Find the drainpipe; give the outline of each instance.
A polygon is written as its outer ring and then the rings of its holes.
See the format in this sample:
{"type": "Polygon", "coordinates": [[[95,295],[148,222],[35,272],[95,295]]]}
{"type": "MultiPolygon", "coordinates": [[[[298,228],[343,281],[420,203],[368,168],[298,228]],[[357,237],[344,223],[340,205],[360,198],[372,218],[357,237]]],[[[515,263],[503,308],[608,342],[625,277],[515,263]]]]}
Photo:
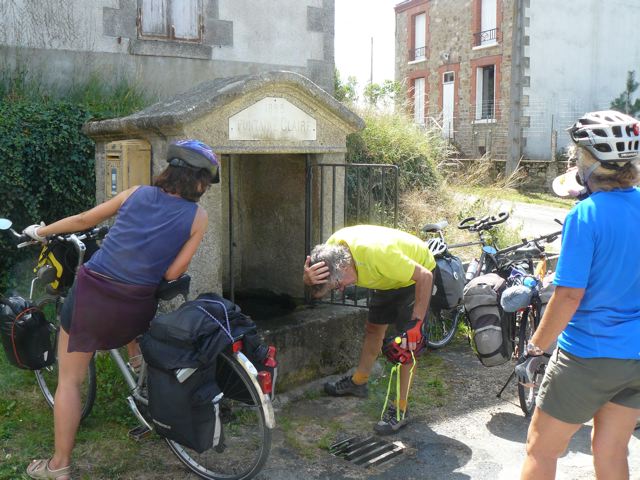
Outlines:
{"type": "Polygon", "coordinates": [[[524,0],[514,0],[513,7],[512,52],[511,56],[512,60],[511,71],[509,103],[509,115],[508,138],[507,160],[505,168],[507,176],[514,172],[518,165],[522,152],[522,130],[521,126],[522,112],[522,100],[523,90],[522,86],[524,65],[523,63],[524,45],[524,0]]]}
{"type": "Polygon", "coordinates": [[[233,216],[233,210],[234,206],[233,201],[234,196],[233,193],[233,178],[232,155],[228,155],[228,202],[229,208],[228,208],[229,248],[229,276],[230,274],[229,283],[229,300],[235,304],[234,295],[235,286],[234,283],[234,239],[233,216]]]}

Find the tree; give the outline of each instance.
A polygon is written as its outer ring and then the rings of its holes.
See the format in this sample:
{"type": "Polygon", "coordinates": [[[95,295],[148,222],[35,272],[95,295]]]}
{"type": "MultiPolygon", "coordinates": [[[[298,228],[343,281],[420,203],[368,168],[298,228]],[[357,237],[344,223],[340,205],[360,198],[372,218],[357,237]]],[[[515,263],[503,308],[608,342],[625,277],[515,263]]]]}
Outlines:
{"type": "Polygon", "coordinates": [[[349,76],[346,83],[342,82],[339,71],[335,68],[334,75],[334,96],[339,102],[355,103],[358,97],[357,92],[357,80],[355,76],[349,76]]]}
{"type": "Polygon", "coordinates": [[[370,106],[385,107],[392,105],[396,97],[400,94],[401,86],[399,82],[390,80],[385,80],[381,85],[377,83],[369,83],[364,89],[363,95],[366,101],[370,106]]]}
{"type": "Polygon", "coordinates": [[[626,90],[622,93],[614,100],[611,102],[610,106],[612,109],[620,111],[632,116],[636,116],[640,111],[640,98],[636,98],[632,103],[632,97],[634,93],[640,85],[640,83],[635,81],[635,71],[628,71],[628,74],[626,82],[626,90]]]}

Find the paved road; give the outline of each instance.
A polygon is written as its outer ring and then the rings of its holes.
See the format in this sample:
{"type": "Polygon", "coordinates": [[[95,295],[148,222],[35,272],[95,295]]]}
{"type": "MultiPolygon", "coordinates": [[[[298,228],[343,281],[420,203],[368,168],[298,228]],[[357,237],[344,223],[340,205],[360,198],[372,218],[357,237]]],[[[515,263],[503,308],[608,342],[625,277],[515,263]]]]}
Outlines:
{"type": "MultiPolygon", "coordinates": [[[[562,228],[555,220],[563,221],[569,209],[545,206],[543,205],[500,200],[495,202],[496,210],[510,212],[510,217],[507,222],[508,225],[521,228],[522,234],[526,239],[560,230],[562,228]]],[[[560,252],[560,238],[551,245],[550,251],[560,252]]],[[[463,202],[472,203],[478,198],[474,196],[466,196],[459,199],[463,202]]]]}
{"type": "MultiPolygon", "coordinates": [[[[384,438],[393,441],[401,441],[407,449],[403,455],[382,466],[366,469],[330,455],[327,451],[318,448],[318,440],[330,430],[329,425],[338,422],[352,435],[369,435],[371,426],[370,417],[363,421],[362,400],[349,398],[333,399],[313,392],[319,391],[319,383],[308,386],[306,395],[279,411],[276,417],[291,422],[286,433],[279,429],[275,437],[271,459],[258,478],[285,480],[345,479],[408,480],[510,480],[518,478],[525,452],[525,442],[529,419],[525,417],[519,407],[514,382],[509,386],[501,399],[496,398],[496,394],[513,369],[511,364],[490,368],[483,367],[466,344],[458,344],[430,354],[439,356],[448,368],[446,381],[455,395],[445,406],[431,409],[425,415],[416,418],[396,436],[384,438]]],[[[585,424],[574,437],[565,455],[558,463],[557,480],[585,480],[594,478],[590,450],[591,424],[585,424]]],[[[630,453],[631,479],[640,479],[640,429],[631,438],[629,449],[630,453]]]]}
{"type": "MultiPolygon", "coordinates": [[[[513,209],[508,223],[514,226],[518,225],[522,227],[522,234],[526,239],[560,230],[562,227],[555,220],[563,221],[569,209],[565,209],[532,204],[512,202],[503,202],[504,208],[508,210],[513,209]]],[[[560,238],[551,245],[551,251],[560,251],[560,238]]]]}

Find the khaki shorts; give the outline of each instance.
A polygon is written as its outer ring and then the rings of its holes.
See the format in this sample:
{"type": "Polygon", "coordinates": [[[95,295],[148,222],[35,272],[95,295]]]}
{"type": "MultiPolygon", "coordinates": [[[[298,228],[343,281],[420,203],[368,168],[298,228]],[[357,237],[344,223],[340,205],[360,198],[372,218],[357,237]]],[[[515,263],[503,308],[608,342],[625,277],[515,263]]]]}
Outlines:
{"type": "Polygon", "coordinates": [[[536,401],[541,410],[559,420],[573,424],[579,424],[589,421],[604,404],[611,402],[631,408],[640,409],[640,360],[630,360],[603,358],[585,358],[577,357],[557,348],[549,361],[536,401]]]}

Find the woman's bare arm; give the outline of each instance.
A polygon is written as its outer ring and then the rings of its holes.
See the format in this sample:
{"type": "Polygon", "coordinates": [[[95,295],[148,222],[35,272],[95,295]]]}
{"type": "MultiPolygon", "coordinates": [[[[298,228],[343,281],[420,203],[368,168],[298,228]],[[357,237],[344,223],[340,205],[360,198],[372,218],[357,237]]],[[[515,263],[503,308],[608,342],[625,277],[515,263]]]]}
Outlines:
{"type": "Polygon", "coordinates": [[[192,225],[190,238],[189,238],[165,273],[164,276],[165,280],[174,280],[187,271],[189,265],[203,238],[207,228],[208,222],[208,215],[204,209],[199,205],[192,225]]]}

